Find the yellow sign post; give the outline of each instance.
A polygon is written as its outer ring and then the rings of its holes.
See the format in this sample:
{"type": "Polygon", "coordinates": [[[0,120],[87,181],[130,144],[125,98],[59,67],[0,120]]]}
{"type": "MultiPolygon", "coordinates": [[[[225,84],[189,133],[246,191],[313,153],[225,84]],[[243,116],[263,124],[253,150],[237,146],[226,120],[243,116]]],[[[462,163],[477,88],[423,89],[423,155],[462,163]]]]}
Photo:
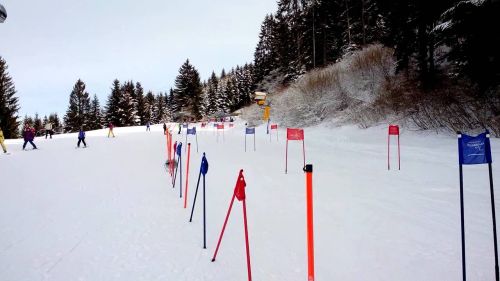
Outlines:
{"type": "Polygon", "coordinates": [[[270,113],[271,107],[269,106],[265,106],[264,110],[264,114],[263,118],[265,122],[266,121],[270,118],[270,113]]]}

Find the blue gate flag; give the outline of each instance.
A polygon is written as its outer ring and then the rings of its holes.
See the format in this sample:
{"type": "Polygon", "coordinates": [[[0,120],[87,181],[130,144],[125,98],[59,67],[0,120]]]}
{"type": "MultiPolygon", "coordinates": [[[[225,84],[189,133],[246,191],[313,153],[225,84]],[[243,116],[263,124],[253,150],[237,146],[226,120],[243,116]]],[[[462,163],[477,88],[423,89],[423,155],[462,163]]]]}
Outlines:
{"type": "Polygon", "coordinates": [[[203,153],[202,161],[200,169],[200,172],[204,175],[206,175],[208,171],[208,165],[209,167],[207,159],[205,155],[205,153],[203,153]]]}
{"type": "Polygon", "coordinates": [[[191,129],[188,128],[187,130],[187,134],[196,135],[196,127],[194,127],[191,129]]]}
{"type": "Polygon", "coordinates": [[[255,134],[255,128],[246,128],[246,134],[255,134]]]}
{"type": "Polygon", "coordinates": [[[470,165],[492,163],[491,150],[490,141],[488,135],[488,131],[477,136],[471,136],[463,134],[462,133],[458,140],[459,152],[459,158],[460,164],[465,165],[470,165]]]}
{"type": "Polygon", "coordinates": [[[186,123],[185,123],[181,126],[184,128],[188,128],[188,124],[186,123]]]}
{"type": "Polygon", "coordinates": [[[181,156],[182,147],[182,143],[180,143],[182,142],[178,143],[176,150],[177,148],[176,154],[179,156],[181,156]]]}

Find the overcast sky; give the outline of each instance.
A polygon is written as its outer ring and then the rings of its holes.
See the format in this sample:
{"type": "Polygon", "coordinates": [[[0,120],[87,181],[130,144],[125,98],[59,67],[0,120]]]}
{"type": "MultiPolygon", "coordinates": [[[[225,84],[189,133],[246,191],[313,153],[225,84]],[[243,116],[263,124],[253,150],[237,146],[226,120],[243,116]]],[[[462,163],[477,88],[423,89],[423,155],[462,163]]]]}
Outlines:
{"type": "Polygon", "coordinates": [[[227,69],[252,61],[261,25],[265,15],[276,10],[276,0],[144,0],[138,1],[114,0],[0,0],[7,11],[8,18],[0,27],[0,55],[7,61],[10,75],[14,80],[21,107],[20,115],[38,113],[44,115],[54,111],[62,114],[66,111],[70,92],[78,77],[85,82],[89,93],[98,95],[100,102],[104,106],[114,79],[140,81],[146,91],[164,92],[172,87],[180,65],[188,58],[200,72],[202,79],[206,79],[214,69],[219,74],[223,67],[227,69]]]}

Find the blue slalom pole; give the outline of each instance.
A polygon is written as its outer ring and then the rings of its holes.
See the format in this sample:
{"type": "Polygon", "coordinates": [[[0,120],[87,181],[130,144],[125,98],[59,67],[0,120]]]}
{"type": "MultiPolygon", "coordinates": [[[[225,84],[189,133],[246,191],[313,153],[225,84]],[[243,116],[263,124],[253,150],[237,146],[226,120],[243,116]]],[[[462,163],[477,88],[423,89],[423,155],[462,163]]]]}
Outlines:
{"type": "Polygon", "coordinates": [[[190,218],[189,222],[192,222],[192,219],[194,211],[197,196],[201,175],[203,175],[203,238],[203,248],[206,249],[206,200],[205,177],[208,171],[208,161],[207,161],[205,153],[203,153],[202,161],[200,167],[200,171],[197,183],[192,209],[190,218]]]}

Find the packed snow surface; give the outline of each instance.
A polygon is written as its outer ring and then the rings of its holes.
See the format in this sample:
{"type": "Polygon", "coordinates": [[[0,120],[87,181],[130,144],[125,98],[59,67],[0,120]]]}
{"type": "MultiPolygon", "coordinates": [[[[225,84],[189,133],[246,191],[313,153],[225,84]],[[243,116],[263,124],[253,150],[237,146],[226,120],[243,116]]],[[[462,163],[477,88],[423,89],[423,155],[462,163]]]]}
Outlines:
{"type": "MultiPolygon", "coordinates": [[[[203,130],[198,126],[199,154],[194,139],[190,134],[191,150],[188,208],[184,210],[178,184],[173,190],[170,176],[165,172],[166,142],[160,125],[153,126],[151,132],[146,132],[145,127],[115,128],[116,138],[107,138],[105,130],[87,132],[87,149],[76,149],[77,134],[57,135],[51,140],[35,139],[39,150],[21,151],[21,140],[7,140],[10,155],[0,155],[0,280],[11,281],[55,280],[59,281],[166,280],[247,280],[246,269],[242,204],[235,201],[216,261],[211,260],[229,205],[239,170],[243,168],[247,186],[246,191],[252,271],[254,280],[307,280],[305,176],[302,170],[302,144],[297,141],[289,142],[288,174],[285,174],[285,130],[280,128],[278,137],[266,135],[264,125],[256,129],[256,152],[253,151],[253,136],[249,134],[247,152],[244,152],[244,125],[238,122],[235,127],[217,135],[212,126],[203,130]],[[192,224],[188,222],[203,151],[210,165],[207,177],[207,249],[203,249],[202,202],[199,194],[192,224]]],[[[401,171],[397,170],[396,152],[392,154],[392,171],[387,171],[387,126],[362,130],[352,127],[328,128],[305,128],[306,162],[313,165],[316,280],[415,280],[461,280],[460,215],[457,143],[456,137],[403,131],[401,137],[401,171]]],[[[470,280],[494,280],[494,262],[490,197],[487,165],[464,166],[467,272],[470,280]]],[[[500,140],[492,139],[493,160],[500,159],[500,140]]],[[[493,176],[500,181],[500,165],[493,163],[493,176]]],[[[185,136],[174,131],[174,139],[185,143],[185,136]]],[[[183,189],[187,156],[183,151],[183,189]]]]}

